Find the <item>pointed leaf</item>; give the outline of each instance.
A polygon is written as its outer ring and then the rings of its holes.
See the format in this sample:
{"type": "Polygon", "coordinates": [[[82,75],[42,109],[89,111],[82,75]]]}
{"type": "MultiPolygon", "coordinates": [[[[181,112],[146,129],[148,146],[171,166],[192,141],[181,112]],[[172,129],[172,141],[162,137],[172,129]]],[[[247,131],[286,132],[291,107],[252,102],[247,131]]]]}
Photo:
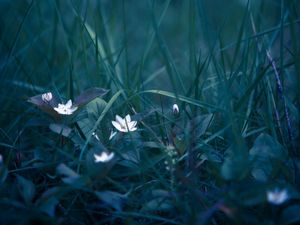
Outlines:
{"type": "Polygon", "coordinates": [[[118,211],[122,211],[124,200],[125,202],[126,196],[127,195],[123,195],[119,193],[111,191],[96,191],[95,193],[98,198],[106,204],[118,211]]]}
{"type": "Polygon", "coordinates": [[[29,98],[27,101],[35,105],[40,109],[45,112],[53,116],[57,116],[59,114],[52,108],[57,107],[59,101],[57,99],[54,95],[50,101],[46,102],[42,99],[42,94],[40,94],[29,98]]]}
{"type": "Polygon", "coordinates": [[[272,173],[274,169],[273,166],[275,162],[279,163],[284,161],[287,157],[287,153],[282,146],[269,135],[267,134],[262,134],[258,137],[257,137],[252,148],[250,149],[249,153],[250,159],[252,162],[252,173],[253,177],[260,181],[267,181],[272,173]]]}
{"type": "Polygon", "coordinates": [[[213,114],[207,114],[205,115],[201,115],[196,117],[189,122],[189,133],[193,134],[197,138],[198,138],[204,134],[208,128],[210,124],[213,117],[213,114]]]}
{"type": "Polygon", "coordinates": [[[288,208],[283,209],[283,210],[280,216],[280,223],[278,224],[285,225],[293,225],[300,224],[300,213],[299,215],[300,209],[300,205],[298,204],[294,205],[293,205],[286,207],[288,208]]]}
{"type": "Polygon", "coordinates": [[[63,124],[57,124],[53,123],[49,125],[49,128],[54,132],[58,134],[62,135],[66,137],[69,137],[72,132],[72,129],[69,127],[63,124]]]}
{"type": "Polygon", "coordinates": [[[98,97],[101,97],[108,93],[108,90],[101,88],[91,88],[87,90],[86,90],[80,94],[80,95],[76,97],[74,101],[74,105],[81,106],[88,103],[98,97]]]}
{"type": "Polygon", "coordinates": [[[63,182],[72,186],[76,188],[81,187],[85,185],[85,182],[84,177],[82,177],[77,173],[73,170],[64,164],[60,164],[56,169],[58,174],[62,176],[62,178],[61,178],[63,182]]]}
{"type": "Polygon", "coordinates": [[[27,204],[31,203],[35,195],[35,187],[33,183],[29,180],[24,178],[24,177],[18,175],[17,178],[17,184],[19,192],[21,195],[26,204],[27,204]]]}

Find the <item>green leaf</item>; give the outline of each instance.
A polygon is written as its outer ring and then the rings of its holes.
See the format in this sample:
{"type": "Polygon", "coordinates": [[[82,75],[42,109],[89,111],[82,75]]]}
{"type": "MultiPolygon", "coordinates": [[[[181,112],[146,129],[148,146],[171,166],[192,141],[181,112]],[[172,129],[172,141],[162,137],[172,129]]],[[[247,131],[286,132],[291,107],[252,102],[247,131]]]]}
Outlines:
{"type": "Polygon", "coordinates": [[[86,110],[85,108],[86,113],[82,119],[78,120],[78,124],[80,128],[86,137],[91,136],[93,131],[94,126],[97,120],[100,116],[107,104],[104,100],[98,98],[96,99],[95,99],[86,105],[86,110]]]}
{"type": "Polygon", "coordinates": [[[248,171],[248,167],[249,163],[247,159],[247,158],[242,155],[234,155],[233,152],[235,152],[231,149],[234,147],[230,147],[230,148],[226,150],[226,155],[225,160],[221,168],[221,173],[224,179],[229,180],[240,180],[244,178],[247,175],[248,171]]]}
{"type": "Polygon", "coordinates": [[[3,184],[5,181],[7,177],[8,173],[8,171],[6,167],[2,165],[0,165],[0,184],[3,184]]]}
{"type": "Polygon", "coordinates": [[[53,108],[57,106],[59,102],[56,96],[53,93],[52,96],[53,96],[51,100],[48,102],[43,101],[42,96],[42,94],[40,94],[29,98],[27,101],[35,105],[41,110],[55,117],[59,115],[53,108]]]}
{"type": "Polygon", "coordinates": [[[260,181],[267,181],[273,172],[274,168],[274,164],[275,162],[282,163],[287,157],[287,153],[281,145],[269,135],[264,133],[259,136],[256,139],[253,146],[250,150],[249,153],[250,159],[252,163],[252,172],[251,172],[254,178],[260,181]]]}
{"type": "Polygon", "coordinates": [[[62,178],[61,178],[63,182],[70,185],[75,188],[79,188],[83,187],[86,183],[85,177],[80,176],[80,175],[70,168],[64,164],[59,164],[61,165],[58,165],[56,170],[57,172],[62,178]]]}
{"type": "Polygon", "coordinates": [[[167,211],[172,209],[173,208],[172,204],[168,199],[161,197],[159,198],[158,198],[151,200],[145,204],[142,208],[142,211],[167,211]]]}
{"type": "Polygon", "coordinates": [[[298,204],[294,205],[291,205],[284,209],[283,210],[280,216],[280,223],[278,224],[285,225],[296,225],[300,223],[300,213],[299,215],[300,209],[300,205],[298,204]]]}
{"type": "Polygon", "coordinates": [[[71,189],[70,188],[59,186],[61,187],[55,187],[47,189],[45,192],[43,192],[41,196],[36,200],[35,204],[38,209],[43,212],[47,214],[52,217],[56,216],[55,215],[56,206],[58,205],[60,199],[66,195],[67,193],[71,191],[71,189]]]}
{"type": "Polygon", "coordinates": [[[68,190],[66,188],[60,187],[54,187],[46,190],[38,200],[37,198],[36,204],[37,208],[41,211],[44,212],[50,216],[53,217],[55,216],[55,210],[60,198],[66,194],[68,190]]]}
{"type": "Polygon", "coordinates": [[[27,204],[31,203],[35,195],[35,187],[33,183],[29,180],[19,175],[17,175],[17,184],[19,192],[21,195],[25,203],[27,204]]]}
{"type": "Polygon", "coordinates": [[[62,135],[66,137],[70,137],[68,136],[72,133],[72,129],[69,127],[63,124],[59,124],[53,123],[49,125],[50,130],[51,130],[56,133],[60,135],[62,135]]]}
{"type": "Polygon", "coordinates": [[[191,134],[195,135],[195,138],[199,138],[200,137],[205,133],[209,126],[213,117],[213,114],[207,114],[205,115],[201,115],[194,118],[191,121],[190,120],[188,125],[189,129],[189,134],[191,134]]]}
{"type": "MultiPolygon", "coordinates": [[[[92,130],[91,131],[89,136],[87,136],[87,140],[86,140],[84,145],[82,149],[81,150],[79,157],[79,160],[82,160],[83,157],[86,149],[92,137],[92,134],[97,128],[100,124],[100,123],[108,111],[112,106],[113,104],[124,91],[122,90],[121,90],[114,94],[103,110],[101,114],[95,123],[92,130]]],[[[78,164],[77,170],[79,173],[80,169],[80,164],[78,164]]]]}
{"type": "Polygon", "coordinates": [[[127,196],[116,192],[110,191],[95,191],[96,196],[102,201],[109,206],[118,211],[122,211],[124,201],[126,200],[127,196]]]}
{"type": "Polygon", "coordinates": [[[74,105],[78,106],[79,107],[88,103],[98,97],[101,97],[108,93],[108,90],[101,88],[91,88],[87,90],[86,90],[83,92],[78,96],[74,99],[74,105]]]}

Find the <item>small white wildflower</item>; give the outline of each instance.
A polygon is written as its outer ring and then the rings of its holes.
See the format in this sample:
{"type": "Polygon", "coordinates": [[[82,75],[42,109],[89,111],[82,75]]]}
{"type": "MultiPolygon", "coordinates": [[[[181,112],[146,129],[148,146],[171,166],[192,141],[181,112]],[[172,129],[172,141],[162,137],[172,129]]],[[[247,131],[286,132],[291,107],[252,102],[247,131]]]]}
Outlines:
{"type": "Polygon", "coordinates": [[[111,131],[111,133],[109,139],[110,141],[117,133],[118,132],[111,131]]]}
{"type": "Polygon", "coordinates": [[[78,108],[77,106],[73,106],[72,104],[72,100],[67,100],[69,101],[65,104],[58,104],[58,107],[54,107],[54,110],[58,112],[59,114],[66,115],[70,115],[74,113],[77,109],[78,108]]]}
{"type": "Polygon", "coordinates": [[[109,153],[108,153],[104,151],[99,155],[95,154],[94,155],[94,159],[95,163],[96,163],[100,162],[105,163],[109,161],[114,157],[114,153],[113,152],[109,153]]]}
{"type": "Polygon", "coordinates": [[[47,93],[42,94],[42,99],[44,102],[48,102],[52,100],[52,96],[53,97],[51,92],[47,92],[47,93]]]}
{"type": "Polygon", "coordinates": [[[116,115],[116,121],[112,121],[113,126],[118,130],[122,132],[128,132],[137,130],[136,124],[137,126],[137,121],[131,121],[131,118],[129,114],[123,119],[118,115],[116,115]]]}
{"type": "Polygon", "coordinates": [[[285,202],[288,198],[288,194],[286,189],[281,190],[277,189],[276,189],[271,191],[272,190],[267,191],[267,198],[268,202],[275,205],[279,205],[285,202]]]}
{"type": "Polygon", "coordinates": [[[179,113],[179,108],[177,104],[173,104],[172,111],[173,111],[173,115],[174,113],[175,115],[179,113]]]}

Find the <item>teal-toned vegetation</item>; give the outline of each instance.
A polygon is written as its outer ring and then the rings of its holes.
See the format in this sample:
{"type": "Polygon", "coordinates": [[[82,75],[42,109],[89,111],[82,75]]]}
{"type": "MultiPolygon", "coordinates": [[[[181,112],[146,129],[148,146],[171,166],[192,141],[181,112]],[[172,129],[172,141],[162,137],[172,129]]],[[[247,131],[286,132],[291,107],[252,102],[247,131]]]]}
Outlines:
{"type": "Polygon", "coordinates": [[[0,7],[0,114],[0,224],[32,225],[45,224],[99,224],[157,225],[161,224],[222,225],[291,225],[300,224],[300,141],[299,137],[300,71],[300,1],[294,0],[84,0],[0,0],[0,7]]]}

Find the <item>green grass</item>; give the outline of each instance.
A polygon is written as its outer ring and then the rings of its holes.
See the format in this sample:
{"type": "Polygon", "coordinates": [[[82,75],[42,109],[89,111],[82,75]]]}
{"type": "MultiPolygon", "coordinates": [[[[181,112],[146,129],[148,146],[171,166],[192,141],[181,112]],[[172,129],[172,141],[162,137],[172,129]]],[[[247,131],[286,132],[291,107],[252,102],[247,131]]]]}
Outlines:
{"type": "Polygon", "coordinates": [[[291,225],[300,223],[299,136],[300,32],[300,5],[298,1],[270,0],[263,1],[229,0],[185,0],[143,0],[82,1],[74,0],[13,1],[1,0],[0,5],[0,78],[0,152],[3,160],[0,164],[0,224],[204,224],[240,224],[291,225]],[[109,141],[111,131],[116,131],[111,122],[117,114],[123,118],[128,114],[137,122],[137,131],[125,133],[119,132],[109,141]],[[54,110],[58,102],[65,103],[69,98],[79,106],[73,115],[59,116],[54,110]],[[277,205],[267,200],[267,193],[277,188],[288,192],[288,199],[277,205]],[[94,155],[104,151],[115,153],[114,159],[106,163],[95,163],[94,155]],[[40,95],[50,91],[56,97],[50,104],[43,102],[40,95]],[[176,103],[181,113],[174,114],[171,107],[176,103]],[[100,139],[95,138],[94,131],[100,139]]]}

